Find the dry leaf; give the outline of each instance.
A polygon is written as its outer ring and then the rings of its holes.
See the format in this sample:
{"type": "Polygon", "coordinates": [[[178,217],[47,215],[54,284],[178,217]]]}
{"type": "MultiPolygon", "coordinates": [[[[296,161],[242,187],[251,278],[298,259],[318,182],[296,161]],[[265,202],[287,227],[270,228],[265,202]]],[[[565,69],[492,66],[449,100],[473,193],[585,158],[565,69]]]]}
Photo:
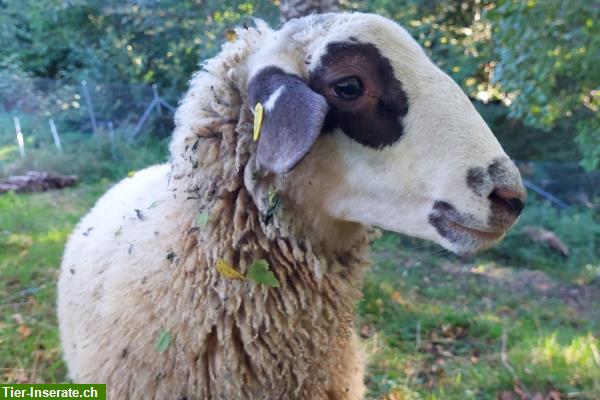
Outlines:
{"type": "Polygon", "coordinates": [[[20,325],[17,329],[17,330],[21,336],[21,339],[24,339],[31,335],[31,328],[26,325],[20,325]]]}
{"type": "Polygon", "coordinates": [[[245,280],[244,276],[233,268],[230,264],[225,261],[221,259],[216,259],[216,268],[220,275],[224,276],[225,278],[237,280],[245,280]]]}
{"type": "Polygon", "coordinates": [[[236,39],[237,41],[237,35],[235,31],[233,30],[227,30],[225,33],[225,37],[228,42],[234,42],[236,39]]]}
{"type": "Polygon", "coordinates": [[[29,377],[24,369],[14,369],[10,370],[4,375],[6,382],[13,383],[30,383],[29,377]]]}

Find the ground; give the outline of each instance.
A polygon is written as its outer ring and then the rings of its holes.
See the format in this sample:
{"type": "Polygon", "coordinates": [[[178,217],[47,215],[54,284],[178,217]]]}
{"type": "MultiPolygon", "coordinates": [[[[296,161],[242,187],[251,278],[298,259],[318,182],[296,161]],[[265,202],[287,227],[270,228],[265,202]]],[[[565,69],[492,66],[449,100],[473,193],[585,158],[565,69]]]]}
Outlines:
{"type": "MultiPolygon", "coordinates": [[[[359,316],[357,325],[368,360],[368,399],[409,399],[596,399],[600,399],[600,286],[597,261],[586,264],[583,260],[597,254],[597,231],[581,233],[576,242],[580,255],[572,254],[568,261],[534,249],[518,231],[498,249],[470,259],[460,259],[441,250],[436,246],[387,233],[373,245],[374,266],[365,279],[363,300],[357,306],[359,316]]],[[[77,221],[110,184],[103,182],[67,190],[25,195],[6,194],[0,197],[0,382],[61,382],[66,380],[64,364],[61,360],[55,312],[55,284],[64,243],[77,221]]],[[[549,210],[537,215],[533,210],[530,218],[538,221],[547,215],[580,233],[581,215],[557,216],[549,210]]],[[[585,222],[586,229],[596,229],[592,223],[585,222]]]]}

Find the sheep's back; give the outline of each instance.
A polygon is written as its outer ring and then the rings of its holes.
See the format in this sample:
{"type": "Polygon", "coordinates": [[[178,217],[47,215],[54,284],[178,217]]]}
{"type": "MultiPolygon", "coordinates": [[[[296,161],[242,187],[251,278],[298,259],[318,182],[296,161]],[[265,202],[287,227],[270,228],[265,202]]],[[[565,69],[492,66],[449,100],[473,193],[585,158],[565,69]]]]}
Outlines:
{"type": "Polygon", "coordinates": [[[94,207],[80,222],[69,239],[63,258],[58,286],[58,312],[62,342],[66,360],[73,379],[77,381],[89,381],[99,376],[98,366],[107,367],[105,360],[116,358],[110,353],[127,352],[128,343],[118,344],[112,336],[117,326],[130,330],[129,340],[140,335],[140,328],[146,326],[153,317],[152,307],[145,295],[160,278],[169,257],[170,249],[182,227],[177,222],[185,211],[176,195],[168,189],[169,166],[165,164],[147,168],[120,182],[99,199],[94,207]]]}

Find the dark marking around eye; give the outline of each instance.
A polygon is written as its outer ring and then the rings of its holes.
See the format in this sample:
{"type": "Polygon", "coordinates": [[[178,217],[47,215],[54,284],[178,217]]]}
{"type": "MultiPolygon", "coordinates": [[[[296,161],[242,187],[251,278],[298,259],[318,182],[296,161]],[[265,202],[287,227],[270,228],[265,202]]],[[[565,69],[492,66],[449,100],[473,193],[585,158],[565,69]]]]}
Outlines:
{"type": "Polygon", "coordinates": [[[396,79],[393,68],[389,60],[381,55],[376,46],[368,43],[360,43],[354,42],[337,42],[328,44],[325,55],[320,59],[320,66],[311,73],[310,80],[311,89],[323,94],[327,89],[326,74],[349,65],[353,65],[362,72],[361,78],[368,77],[373,88],[371,93],[364,94],[374,97],[366,106],[354,109],[344,110],[329,100],[330,109],[323,127],[323,132],[329,132],[338,127],[347,135],[361,144],[375,148],[381,148],[392,144],[399,140],[403,133],[403,125],[402,118],[407,114],[409,106],[407,97],[402,87],[401,82],[396,79]]]}
{"type": "Polygon", "coordinates": [[[362,83],[358,77],[353,77],[342,79],[344,80],[339,81],[333,85],[334,94],[338,97],[342,99],[352,100],[358,98],[364,94],[364,87],[362,83]]]}

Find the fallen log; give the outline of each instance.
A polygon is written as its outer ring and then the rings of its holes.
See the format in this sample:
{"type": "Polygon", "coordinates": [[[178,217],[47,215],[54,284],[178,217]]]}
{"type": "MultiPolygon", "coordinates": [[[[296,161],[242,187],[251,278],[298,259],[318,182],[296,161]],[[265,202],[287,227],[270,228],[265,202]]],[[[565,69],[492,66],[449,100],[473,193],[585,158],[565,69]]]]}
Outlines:
{"type": "Polygon", "coordinates": [[[29,171],[24,175],[11,176],[0,182],[0,194],[10,191],[13,191],[18,193],[47,191],[53,189],[60,189],[76,185],[78,177],[74,175],[67,175],[69,176],[51,174],[46,172],[34,171],[29,171]]]}

